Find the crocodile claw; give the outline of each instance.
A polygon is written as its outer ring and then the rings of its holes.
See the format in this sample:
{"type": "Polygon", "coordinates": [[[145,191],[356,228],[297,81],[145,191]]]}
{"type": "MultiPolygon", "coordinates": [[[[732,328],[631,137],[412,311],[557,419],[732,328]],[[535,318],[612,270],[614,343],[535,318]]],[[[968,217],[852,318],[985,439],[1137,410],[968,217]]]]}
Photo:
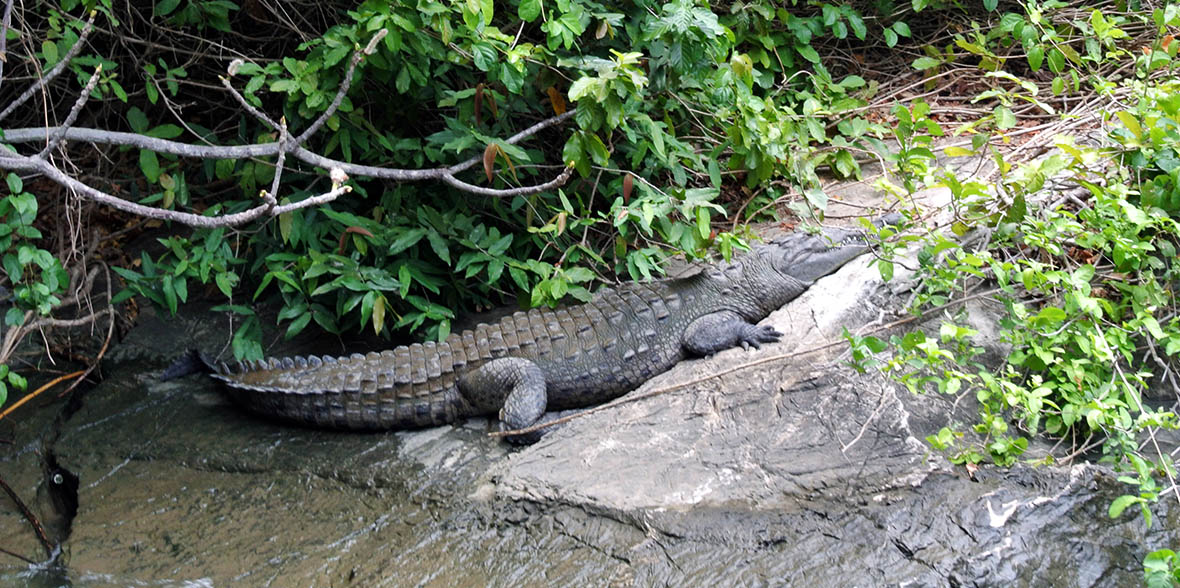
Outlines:
{"type": "Polygon", "coordinates": [[[741,345],[747,350],[751,347],[759,350],[762,343],[769,343],[778,342],[783,335],[772,326],[768,325],[753,325],[746,328],[742,335],[741,345]]]}

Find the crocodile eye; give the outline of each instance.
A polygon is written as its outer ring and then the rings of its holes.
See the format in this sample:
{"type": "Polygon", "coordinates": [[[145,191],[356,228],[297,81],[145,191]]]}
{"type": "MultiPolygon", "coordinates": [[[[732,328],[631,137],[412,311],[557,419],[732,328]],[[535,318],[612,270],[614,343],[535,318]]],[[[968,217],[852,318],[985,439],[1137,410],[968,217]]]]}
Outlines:
{"type": "Polygon", "coordinates": [[[64,477],[59,473],[55,473],[52,478],[52,482],[59,485],[63,483],[64,481],[64,477]]]}

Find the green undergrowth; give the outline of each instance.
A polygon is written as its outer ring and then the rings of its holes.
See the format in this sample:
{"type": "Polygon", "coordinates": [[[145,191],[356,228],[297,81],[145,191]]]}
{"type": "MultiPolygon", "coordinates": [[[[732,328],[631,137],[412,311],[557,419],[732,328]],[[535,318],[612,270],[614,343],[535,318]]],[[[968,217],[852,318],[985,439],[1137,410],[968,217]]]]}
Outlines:
{"type": "MultiPolygon", "coordinates": [[[[1032,4],[1025,11],[1002,14],[997,24],[963,32],[947,48],[932,47],[913,66],[927,71],[948,64],[955,47],[966,50],[993,84],[975,99],[994,101],[994,110],[978,120],[948,130],[930,117],[931,108],[922,102],[896,107],[898,151],[893,178],[880,184],[903,199],[924,187],[944,187],[950,196],[950,225],[902,239],[918,252],[912,312],[940,324],[934,332],[915,330],[884,338],[846,333],[856,369],[879,369],[914,393],[974,398],[979,408],[976,422],[950,424],[926,440],[956,464],[1066,463],[1091,458],[1113,467],[1128,490],[1109,505],[1109,517],[1118,519],[1129,509],[1140,514],[1147,528],[1156,523],[1151,506],[1162,499],[1180,507],[1174,458],[1156,437],[1178,427],[1180,316],[1175,289],[1180,280],[1180,81],[1175,74],[1177,47],[1170,34],[1180,23],[1180,12],[1174,4],[1137,15],[1085,11],[1084,18],[1054,19],[1050,3],[1032,4]],[[1033,104],[1027,113],[1056,113],[1059,96],[1094,97],[1098,118],[1092,125],[1072,124],[1072,115],[1050,129],[1043,156],[1015,160],[1006,144],[1021,128],[1016,104],[1033,104]],[[980,335],[967,320],[966,304],[975,299],[998,315],[992,335],[1004,351],[1000,365],[984,364],[980,335]],[[951,169],[956,157],[983,157],[996,167],[996,180],[983,181],[951,169]],[[935,161],[934,142],[943,139],[948,166],[935,161]],[[1050,448],[1031,453],[1030,440],[1046,439],[1050,448]],[[1128,30],[1139,31],[1139,47],[1127,47],[1128,30]],[[1021,59],[1001,58],[1013,45],[1021,48],[1021,59]]],[[[1166,547],[1144,555],[1144,579],[1151,587],[1180,584],[1180,560],[1166,547]]],[[[895,262],[881,261],[882,275],[891,277],[895,262]]]]}
{"type": "MultiPolygon", "coordinates": [[[[534,306],[586,299],[601,282],[658,277],[669,256],[728,256],[747,245],[746,221],[772,218],[780,202],[807,216],[822,216],[827,201],[818,170],[857,178],[862,160],[890,156],[882,141],[890,126],[863,111],[880,89],[850,66],[820,58],[827,47],[887,51],[910,39],[914,8],[757,0],[724,7],[694,1],[474,0],[464,2],[372,0],[323,4],[321,33],[276,34],[264,44],[241,49],[249,57],[230,80],[248,101],[298,133],[330,105],[353,53],[383,29],[388,33],[361,65],[348,96],[307,148],[347,162],[414,169],[447,166],[489,152],[487,171],[478,166],[462,175],[469,182],[498,189],[545,182],[569,164],[577,173],[563,188],[528,196],[478,197],[438,182],[396,183],[352,178],[353,194],[321,207],[296,211],[261,225],[229,229],[170,231],[156,247],[116,269],[126,286],[117,302],[139,295],[173,313],[196,292],[221,298],[225,309],[242,317],[234,337],[234,356],[254,359],[263,353],[256,303],[277,302],[281,329],[290,337],[312,326],[333,333],[368,330],[382,336],[444,338],[456,313],[507,303],[534,306]],[[514,146],[503,140],[546,117],[573,109],[573,120],[514,146]],[[301,36],[307,40],[295,46],[281,44],[301,36]]],[[[234,144],[274,141],[274,133],[212,88],[225,70],[222,63],[180,62],[185,35],[134,45],[97,42],[106,52],[85,51],[71,63],[77,85],[100,63],[104,71],[92,98],[115,128],[167,139],[234,144]],[[195,97],[207,100],[198,116],[177,118],[178,105],[195,97]],[[166,41],[175,52],[152,49],[166,41]],[[147,51],[128,56],[128,45],[147,51]]],[[[250,159],[194,162],[146,150],[123,150],[130,199],[165,208],[220,214],[249,209],[274,177],[274,162],[250,159]]],[[[42,71],[55,65],[78,38],[77,16],[94,7],[107,27],[130,36],[147,12],[171,26],[233,47],[251,17],[229,0],[162,0],[140,7],[119,6],[107,0],[66,0],[43,16],[27,15],[44,34],[32,59],[42,71]]],[[[278,201],[296,201],[328,189],[324,172],[288,162],[278,201]]],[[[952,5],[916,8],[964,13],[952,5]]]]}

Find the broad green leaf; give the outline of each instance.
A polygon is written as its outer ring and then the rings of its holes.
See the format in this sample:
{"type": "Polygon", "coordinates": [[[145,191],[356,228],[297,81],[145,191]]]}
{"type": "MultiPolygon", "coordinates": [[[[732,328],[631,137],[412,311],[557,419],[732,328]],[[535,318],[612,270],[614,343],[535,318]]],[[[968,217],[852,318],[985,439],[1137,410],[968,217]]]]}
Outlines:
{"type": "Polygon", "coordinates": [[[540,16],[542,9],[542,0],[522,0],[518,7],[518,15],[520,19],[526,22],[531,22],[540,16]]]}
{"type": "Polygon", "coordinates": [[[1110,505],[1108,514],[1111,519],[1118,518],[1127,507],[1133,504],[1139,503],[1144,500],[1138,496],[1130,495],[1122,495],[1115,499],[1110,505]]]}
{"type": "Polygon", "coordinates": [[[129,108],[126,116],[132,130],[137,133],[143,133],[147,131],[149,122],[145,114],[137,107],[134,106],[129,108]]]}
{"type": "Polygon", "coordinates": [[[184,132],[182,128],[173,124],[164,124],[153,128],[145,133],[147,136],[165,139],[171,139],[180,136],[184,132]]]}
{"type": "Polygon", "coordinates": [[[1016,118],[1014,113],[1008,108],[1004,106],[996,106],[994,112],[997,128],[1001,130],[1006,130],[1012,128],[1016,125],[1016,118]]]}
{"type": "Polygon", "coordinates": [[[929,57],[921,57],[913,61],[912,65],[914,69],[921,70],[927,70],[937,67],[942,64],[941,60],[929,57]]]}
{"type": "Polygon", "coordinates": [[[1122,110],[1115,113],[1120,121],[1137,139],[1142,137],[1143,133],[1142,128],[1134,114],[1124,110],[1122,110]]]}
{"type": "Polygon", "coordinates": [[[426,235],[429,243],[437,256],[444,261],[447,265],[451,264],[449,249],[446,239],[441,236],[436,230],[429,230],[426,235]]]}
{"type": "Polygon", "coordinates": [[[1044,60],[1044,49],[1039,45],[1035,45],[1029,49],[1027,53],[1027,58],[1030,68],[1034,71],[1039,71],[1044,60]]]}
{"type": "Polygon", "coordinates": [[[161,173],[159,162],[155,152],[147,149],[140,149],[139,160],[140,167],[146,178],[150,183],[156,183],[161,173]]]}
{"type": "Polygon", "coordinates": [[[158,16],[166,16],[173,12],[180,4],[180,0],[161,0],[155,4],[155,14],[158,16]]]}

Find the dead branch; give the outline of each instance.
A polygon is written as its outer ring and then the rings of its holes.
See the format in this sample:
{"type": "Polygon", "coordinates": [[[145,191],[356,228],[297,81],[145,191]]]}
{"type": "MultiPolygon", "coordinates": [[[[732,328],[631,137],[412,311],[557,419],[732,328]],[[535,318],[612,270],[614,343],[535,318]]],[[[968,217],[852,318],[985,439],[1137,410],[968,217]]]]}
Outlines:
{"type": "Polygon", "coordinates": [[[35,81],[16,99],[0,112],[0,122],[22,105],[40,89],[48,84],[61,73],[81,50],[93,28],[96,11],[92,11],[80,34],[77,42],[71,47],[57,64],[43,77],[35,81]]]}
{"type": "MultiPolygon", "coordinates": [[[[329,202],[351,190],[334,181],[331,191],[280,207],[275,199],[288,157],[331,171],[333,176],[342,175],[360,176],[397,181],[441,181],[461,190],[488,197],[506,197],[538,193],[564,185],[573,173],[567,167],[553,179],[536,185],[499,189],[477,186],[458,179],[455,175],[475,165],[481,159],[477,156],[452,166],[427,169],[401,169],[359,165],[327,158],[301,146],[336,113],[352,83],[358,65],[388,31],[381,29],[364,48],[356,49],[334,99],[309,127],[296,137],[290,136],[284,120],[275,121],[249,103],[227,78],[221,78],[225,88],[247,112],[275,130],[279,136],[275,141],[263,144],[230,146],[188,144],[139,134],[74,127],[74,123],[98,79],[99,71],[95,72],[62,125],[5,130],[3,142],[13,144],[45,141],[45,146],[34,156],[25,156],[12,149],[0,149],[0,169],[38,173],[84,198],[132,214],[199,227],[222,227],[240,225],[260,218],[329,202]],[[263,204],[240,213],[210,216],[147,206],[128,201],[89,185],[67,174],[48,161],[49,154],[65,140],[133,147],[185,157],[208,159],[276,158],[276,172],[270,190],[261,192],[263,204]]],[[[509,138],[507,143],[516,143],[546,128],[569,120],[572,111],[537,123],[509,138]]],[[[75,55],[89,32],[94,18],[92,14],[79,41],[51,73],[33,85],[33,89],[41,87],[75,55]]],[[[243,63],[235,59],[228,68],[229,75],[234,75],[243,63]]],[[[14,107],[0,114],[0,120],[14,107]]]]}
{"type": "Polygon", "coordinates": [[[39,541],[45,550],[47,557],[52,557],[53,553],[53,546],[46,535],[40,522],[10,486],[0,477],[0,489],[4,490],[21,512],[24,517],[30,524],[35,532],[39,541]]]}

